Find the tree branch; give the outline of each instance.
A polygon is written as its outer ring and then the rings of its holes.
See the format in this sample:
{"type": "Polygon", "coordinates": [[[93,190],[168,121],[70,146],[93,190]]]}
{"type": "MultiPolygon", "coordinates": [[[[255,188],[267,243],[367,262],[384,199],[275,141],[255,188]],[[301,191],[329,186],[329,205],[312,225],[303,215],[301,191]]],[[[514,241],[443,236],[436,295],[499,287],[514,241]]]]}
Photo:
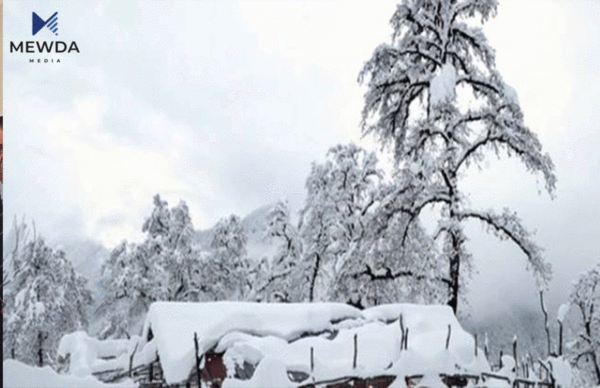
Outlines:
{"type": "MultiPolygon", "coordinates": [[[[361,276],[365,276],[369,277],[371,281],[382,280],[394,280],[398,278],[405,277],[412,277],[418,280],[423,280],[429,278],[424,275],[417,275],[412,271],[408,270],[400,271],[393,273],[389,267],[384,267],[386,273],[382,274],[375,274],[371,268],[367,263],[366,265],[366,269],[361,272],[355,273],[349,276],[355,279],[361,276]]],[[[441,277],[436,277],[432,279],[451,285],[450,279],[445,278],[441,277]]]]}
{"type": "Polygon", "coordinates": [[[549,280],[551,270],[549,264],[545,263],[541,255],[541,249],[529,240],[529,233],[521,226],[520,221],[515,214],[511,214],[505,209],[505,213],[499,216],[491,213],[481,213],[470,211],[455,213],[459,220],[463,220],[469,218],[475,219],[483,222],[494,230],[497,236],[501,238],[508,238],[519,247],[522,252],[524,252],[533,268],[534,272],[541,276],[543,281],[549,280]]]}
{"type": "Polygon", "coordinates": [[[479,87],[485,88],[490,90],[496,93],[497,94],[501,93],[500,92],[497,87],[488,82],[468,77],[460,77],[457,81],[457,85],[464,82],[479,87]]]}

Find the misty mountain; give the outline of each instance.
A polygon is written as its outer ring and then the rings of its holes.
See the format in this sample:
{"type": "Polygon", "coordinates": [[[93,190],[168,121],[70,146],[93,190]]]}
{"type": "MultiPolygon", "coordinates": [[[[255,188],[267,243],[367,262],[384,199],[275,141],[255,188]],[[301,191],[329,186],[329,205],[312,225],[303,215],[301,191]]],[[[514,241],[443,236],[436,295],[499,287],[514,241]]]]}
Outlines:
{"type": "MultiPolygon", "coordinates": [[[[251,260],[259,261],[264,257],[271,258],[276,251],[276,245],[268,241],[265,237],[265,233],[267,229],[268,219],[269,214],[276,204],[269,204],[258,208],[249,214],[242,218],[241,223],[248,239],[246,247],[248,256],[251,260]]],[[[208,250],[214,234],[214,225],[212,228],[203,230],[196,231],[194,237],[194,245],[208,250]]]]}

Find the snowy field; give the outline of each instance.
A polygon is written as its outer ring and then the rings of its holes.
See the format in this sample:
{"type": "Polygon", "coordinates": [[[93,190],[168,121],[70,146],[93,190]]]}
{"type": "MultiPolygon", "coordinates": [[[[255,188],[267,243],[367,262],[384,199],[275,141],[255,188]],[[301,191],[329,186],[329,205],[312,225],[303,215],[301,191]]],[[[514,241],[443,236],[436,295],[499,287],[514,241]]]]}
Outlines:
{"type": "Polygon", "coordinates": [[[80,377],[69,375],[59,375],[48,366],[41,368],[29,366],[13,360],[5,360],[3,363],[3,387],[6,388],[99,388],[111,387],[118,388],[128,388],[137,387],[137,384],[131,381],[117,384],[104,384],[92,376],[80,377]]]}

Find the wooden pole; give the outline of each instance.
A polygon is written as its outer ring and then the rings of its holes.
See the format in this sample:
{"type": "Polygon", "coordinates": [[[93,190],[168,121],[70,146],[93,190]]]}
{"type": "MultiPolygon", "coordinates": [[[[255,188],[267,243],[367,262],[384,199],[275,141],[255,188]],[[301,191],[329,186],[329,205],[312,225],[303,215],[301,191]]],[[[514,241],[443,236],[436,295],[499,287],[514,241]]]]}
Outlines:
{"type": "Polygon", "coordinates": [[[311,374],[314,370],[314,349],[312,346],[310,349],[310,360],[311,374]]]}
{"type": "Polygon", "coordinates": [[[408,345],[408,337],[409,333],[409,329],[408,326],[405,330],[404,345],[404,349],[407,349],[408,345]]]}
{"type": "Polygon", "coordinates": [[[399,317],[399,322],[401,335],[400,346],[400,350],[403,350],[404,348],[404,341],[405,333],[403,323],[403,316],[401,313],[399,317]]]}
{"type": "Polygon", "coordinates": [[[357,363],[357,333],[355,333],[354,336],[354,350],[353,365],[353,369],[356,369],[357,363]]]}
{"type": "Polygon", "coordinates": [[[488,339],[487,332],[485,333],[484,350],[484,354],[487,360],[489,361],[489,352],[488,339]]]}
{"type": "Polygon", "coordinates": [[[198,387],[201,387],[201,382],[200,363],[201,360],[198,355],[199,349],[198,341],[197,337],[197,333],[195,331],[194,336],[195,351],[196,367],[196,372],[198,383],[198,387]]]}
{"type": "Polygon", "coordinates": [[[133,358],[139,344],[136,344],[136,345],[130,357],[129,364],[129,378],[132,378],[132,366],[133,358]]]}
{"type": "Polygon", "coordinates": [[[504,351],[500,350],[499,359],[499,366],[501,370],[503,366],[502,362],[503,352],[504,351]]]}
{"type": "Polygon", "coordinates": [[[515,363],[515,373],[518,373],[518,368],[517,349],[517,337],[515,334],[513,341],[513,356],[515,363]]]}
{"type": "Polygon", "coordinates": [[[475,347],[474,352],[476,358],[478,355],[478,337],[476,333],[474,336],[475,343],[475,347]]]}
{"type": "Polygon", "coordinates": [[[561,320],[558,320],[559,326],[559,344],[558,355],[561,356],[562,356],[563,346],[563,325],[561,320]]]}
{"type": "Polygon", "coordinates": [[[446,340],[446,349],[449,349],[449,345],[451,336],[451,326],[452,325],[448,324],[448,334],[446,340]]]}

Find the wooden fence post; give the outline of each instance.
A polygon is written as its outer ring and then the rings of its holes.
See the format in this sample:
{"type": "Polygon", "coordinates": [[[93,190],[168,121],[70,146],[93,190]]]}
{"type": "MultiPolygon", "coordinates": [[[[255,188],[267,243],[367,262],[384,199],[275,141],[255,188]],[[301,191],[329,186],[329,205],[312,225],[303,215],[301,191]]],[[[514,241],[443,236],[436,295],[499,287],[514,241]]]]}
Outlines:
{"type": "Polygon", "coordinates": [[[475,346],[474,352],[476,359],[478,355],[478,338],[477,334],[474,334],[475,346]]]}
{"type": "Polygon", "coordinates": [[[446,340],[446,350],[449,349],[449,345],[451,336],[451,326],[452,325],[448,324],[448,332],[446,340]]]}
{"type": "Polygon", "coordinates": [[[198,387],[201,387],[201,380],[200,365],[200,361],[201,361],[198,355],[199,349],[198,341],[197,337],[197,333],[195,331],[194,336],[195,351],[196,367],[196,372],[198,383],[198,387]]]}
{"type": "Polygon", "coordinates": [[[559,326],[559,343],[558,356],[562,356],[563,348],[563,325],[561,320],[558,320],[559,326]]]}
{"type": "Polygon", "coordinates": [[[399,323],[401,335],[400,346],[400,350],[403,350],[404,348],[404,341],[405,333],[403,323],[403,316],[404,315],[400,314],[399,319],[399,323]]]}
{"type": "Polygon", "coordinates": [[[519,370],[518,366],[517,351],[517,337],[515,334],[513,341],[513,356],[515,363],[515,374],[518,375],[518,370],[519,370]]]}
{"type": "Polygon", "coordinates": [[[311,374],[314,370],[314,349],[312,346],[310,349],[310,362],[311,374]]]}
{"type": "Polygon", "coordinates": [[[357,363],[357,333],[355,333],[354,336],[354,350],[353,365],[353,369],[356,369],[357,363]]]}
{"type": "Polygon", "coordinates": [[[129,378],[132,378],[132,366],[133,358],[139,344],[138,342],[135,347],[130,357],[129,364],[129,378]]]}
{"type": "Polygon", "coordinates": [[[484,348],[484,354],[487,360],[489,361],[489,348],[487,332],[485,333],[484,348]]]}

